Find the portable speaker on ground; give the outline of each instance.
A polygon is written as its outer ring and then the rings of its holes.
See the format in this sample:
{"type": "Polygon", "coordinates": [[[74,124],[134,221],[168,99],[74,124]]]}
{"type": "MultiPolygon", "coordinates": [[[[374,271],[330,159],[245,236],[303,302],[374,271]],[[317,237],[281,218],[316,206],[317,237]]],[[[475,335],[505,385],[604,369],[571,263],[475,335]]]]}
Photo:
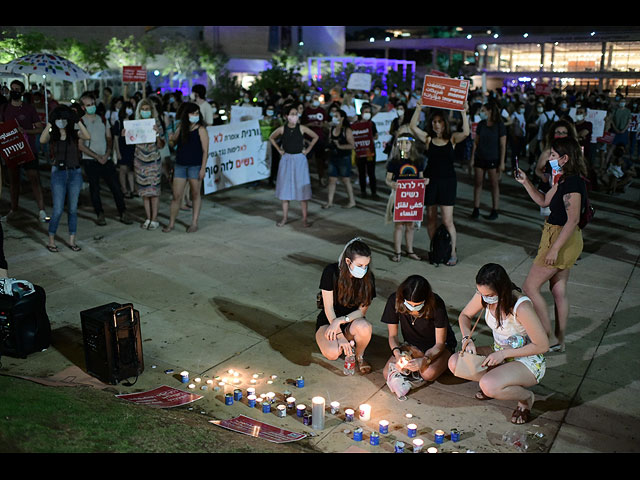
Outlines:
{"type": "Polygon", "coordinates": [[[87,373],[97,378],[105,383],[116,384],[123,380],[138,376],[143,372],[144,368],[139,312],[133,308],[133,304],[120,304],[114,302],[80,312],[87,373]]]}
{"type": "Polygon", "coordinates": [[[31,353],[38,352],[49,347],[51,339],[51,326],[46,310],[46,295],[44,289],[37,285],[33,285],[35,291],[24,296],[0,294],[0,355],[24,359],[31,353]]]}

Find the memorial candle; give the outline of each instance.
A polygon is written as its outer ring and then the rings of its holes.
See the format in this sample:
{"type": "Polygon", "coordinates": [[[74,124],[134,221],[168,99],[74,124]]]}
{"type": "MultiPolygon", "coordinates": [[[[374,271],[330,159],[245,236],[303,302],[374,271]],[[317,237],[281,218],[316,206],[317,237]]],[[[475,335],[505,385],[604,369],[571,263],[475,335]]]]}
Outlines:
{"type": "Polygon", "coordinates": [[[324,428],[325,404],[325,398],[317,396],[312,398],[312,427],[315,429],[320,430],[324,428]]]}

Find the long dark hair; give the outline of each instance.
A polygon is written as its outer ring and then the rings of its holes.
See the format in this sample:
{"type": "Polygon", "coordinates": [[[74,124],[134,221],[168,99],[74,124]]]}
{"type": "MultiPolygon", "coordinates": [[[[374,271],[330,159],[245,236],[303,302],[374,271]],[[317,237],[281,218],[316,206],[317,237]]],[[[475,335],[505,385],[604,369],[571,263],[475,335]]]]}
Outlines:
{"type": "Polygon", "coordinates": [[[204,126],[203,117],[198,105],[192,102],[186,102],[181,105],[180,120],[180,143],[184,144],[188,143],[189,136],[191,131],[191,124],[189,120],[189,114],[197,112],[199,116],[198,126],[204,126]]]}
{"type": "Polygon", "coordinates": [[[67,120],[67,124],[65,128],[67,140],[74,141],[78,141],[78,134],[76,129],[74,129],[74,125],[78,122],[78,117],[75,111],[69,107],[63,104],[56,107],[52,112],[49,119],[51,126],[50,138],[52,142],[60,141],[61,136],[59,127],[55,124],[56,120],[61,119],[67,120]]]}
{"type": "Polygon", "coordinates": [[[568,160],[562,167],[562,175],[559,181],[562,181],[566,176],[577,175],[588,176],[587,169],[585,164],[581,146],[576,139],[569,137],[555,138],[551,143],[551,148],[561,157],[565,155],[568,155],[568,160]]]}
{"type": "Polygon", "coordinates": [[[418,318],[426,318],[430,317],[434,314],[436,306],[436,298],[431,286],[427,279],[419,275],[411,275],[400,284],[396,291],[396,299],[395,308],[398,313],[403,314],[410,313],[404,304],[404,300],[419,303],[424,301],[425,305],[419,312],[418,318]]]}
{"type": "Polygon", "coordinates": [[[362,240],[355,240],[348,244],[341,257],[338,265],[339,269],[339,275],[337,285],[337,299],[340,304],[346,306],[366,306],[370,305],[373,297],[374,291],[373,275],[371,271],[371,263],[369,263],[366,274],[361,278],[356,278],[351,275],[346,259],[348,258],[352,263],[356,256],[371,257],[371,250],[362,240]]]}
{"type": "MultiPolygon", "coordinates": [[[[506,318],[512,312],[518,297],[514,294],[514,290],[521,292],[521,289],[514,284],[509,277],[506,271],[500,264],[490,263],[481,267],[476,276],[476,285],[486,286],[495,291],[498,297],[498,302],[496,312],[496,318],[499,329],[500,327],[502,318],[506,318]]],[[[482,304],[483,308],[488,307],[486,303],[482,298],[482,304]]]]}
{"type": "Polygon", "coordinates": [[[438,137],[433,128],[433,121],[436,117],[440,117],[444,124],[444,130],[441,137],[445,140],[449,140],[451,137],[451,129],[447,114],[441,109],[437,109],[430,112],[430,113],[426,127],[426,131],[428,135],[432,138],[438,137]]]}

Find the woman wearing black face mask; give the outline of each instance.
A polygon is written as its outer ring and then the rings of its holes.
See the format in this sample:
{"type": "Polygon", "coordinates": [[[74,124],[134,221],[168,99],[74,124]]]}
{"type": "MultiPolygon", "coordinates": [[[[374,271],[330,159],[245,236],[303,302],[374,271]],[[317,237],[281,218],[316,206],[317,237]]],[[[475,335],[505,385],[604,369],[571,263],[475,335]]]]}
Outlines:
{"type": "Polygon", "coordinates": [[[376,296],[374,276],[370,269],[371,257],[371,249],[359,238],[354,238],[345,247],[337,262],[327,265],[323,272],[320,283],[322,302],[322,309],[317,318],[316,327],[316,342],[324,357],[330,360],[336,360],[341,354],[354,355],[360,372],[364,374],[371,372],[371,367],[363,358],[365,350],[371,340],[372,327],[365,317],[372,300],[376,296]]]}
{"type": "Polygon", "coordinates": [[[428,281],[423,276],[413,275],[407,278],[388,299],[381,320],[388,327],[388,337],[392,355],[384,369],[384,373],[388,386],[397,396],[399,400],[404,400],[409,389],[419,385],[426,381],[435,381],[447,368],[448,358],[455,352],[456,342],[454,333],[449,323],[445,303],[432,289],[428,281]],[[407,362],[403,354],[409,353],[412,359],[407,362]],[[404,343],[400,343],[398,331],[401,331],[404,343]]]}
{"type": "MultiPolygon", "coordinates": [[[[529,422],[535,395],[527,388],[538,384],[546,372],[546,363],[543,355],[550,347],[543,327],[529,298],[521,294],[521,290],[513,283],[502,266],[490,263],[483,266],[476,275],[476,293],[464,308],[459,317],[463,351],[486,356],[483,365],[488,369],[465,379],[479,382],[480,390],[476,395],[477,400],[486,400],[492,398],[500,400],[516,400],[518,404],[512,415],[511,422],[517,424],[529,422]],[[486,322],[493,332],[493,345],[477,347],[470,336],[473,321],[484,308],[486,322]]],[[[449,369],[455,373],[459,353],[450,356],[449,369]]]]}

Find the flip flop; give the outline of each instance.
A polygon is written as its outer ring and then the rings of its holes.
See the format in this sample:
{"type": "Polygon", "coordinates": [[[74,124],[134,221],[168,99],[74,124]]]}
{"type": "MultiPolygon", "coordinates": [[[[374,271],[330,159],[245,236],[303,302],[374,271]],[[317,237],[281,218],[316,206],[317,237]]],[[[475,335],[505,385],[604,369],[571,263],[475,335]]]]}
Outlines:
{"type": "Polygon", "coordinates": [[[400,253],[395,253],[391,258],[392,261],[395,262],[400,262],[402,254],[400,253]]]}
{"type": "Polygon", "coordinates": [[[75,245],[68,245],[68,246],[72,251],[77,252],[82,250],[80,246],[73,244],[75,245]]]}
{"type": "Polygon", "coordinates": [[[457,264],[458,260],[456,257],[451,257],[449,260],[445,265],[450,266],[455,266],[457,264]]]}
{"type": "Polygon", "coordinates": [[[422,259],[418,256],[418,255],[413,252],[407,252],[407,256],[412,259],[418,261],[422,259]]]}
{"type": "Polygon", "coordinates": [[[530,422],[530,409],[518,406],[512,414],[511,423],[521,425],[519,424],[524,424],[530,422]]]}
{"type": "Polygon", "coordinates": [[[59,250],[57,246],[53,245],[47,245],[46,248],[51,252],[55,253],[59,252],[59,250]]]}
{"type": "Polygon", "coordinates": [[[356,357],[356,362],[358,366],[358,368],[361,374],[365,375],[371,372],[371,365],[370,365],[365,361],[363,357],[356,357]]]}
{"type": "Polygon", "coordinates": [[[475,398],[478,400],[479,400],[483,401],[492,399],[492,397],[490,397],[484,394],[485,393],[481,390],[480,390],[475,394],[475,398]]]}

